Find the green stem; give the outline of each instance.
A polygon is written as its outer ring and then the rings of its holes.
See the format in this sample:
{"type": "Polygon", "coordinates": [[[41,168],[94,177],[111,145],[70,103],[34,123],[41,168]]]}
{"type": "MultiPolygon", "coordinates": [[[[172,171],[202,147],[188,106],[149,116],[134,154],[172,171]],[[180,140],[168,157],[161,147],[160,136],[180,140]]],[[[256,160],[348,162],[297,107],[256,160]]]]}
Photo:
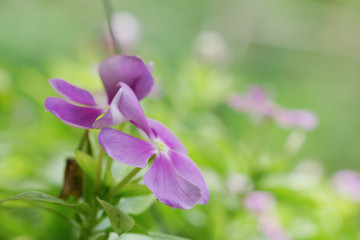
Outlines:
{"type": "Polygon", "coordinates": [[[97,194],[99,192],[101,183],[101,177],[103,161],[105,153],[103,149],[103,148],[100,147],[100,151],[98,157],[96,173],[95,177],[94,186],[94,193],[97,194]]]}
{"type": "Polygon", "coordinates": [[[126,177],[111,189],[105,197],[104,199],[108,200],[109,199],[113,196],[123,187],[141,170],[141,168],[134,168],[126,177]]]}
{"type": "Polygon", "coordinates": [[[112,7],[110,1],[111,0],[103,0],[103,2],[106,18],[107,24],[108,26],[108,30],[110,34],[110,38],[112,43],[113,51],[114,56],[115,54],[120,53],[120,50],[117,44],[116,39],[115,39],[113,30],[111,21],[112,11],[112,7]]]}
{"type": "Polygon", "coordinates": [[[88,137],[88,131],[90,130],[86,129],[83,134],[81,138],[77,149],[80,150],[81,150],[84,144],[88,137]]]}

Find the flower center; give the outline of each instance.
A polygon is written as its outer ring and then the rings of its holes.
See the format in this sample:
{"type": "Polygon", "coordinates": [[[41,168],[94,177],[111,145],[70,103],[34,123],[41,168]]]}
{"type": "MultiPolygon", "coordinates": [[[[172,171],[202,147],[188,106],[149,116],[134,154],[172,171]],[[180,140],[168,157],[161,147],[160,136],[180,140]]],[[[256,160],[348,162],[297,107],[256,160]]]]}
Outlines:
{"type": "Polygon", "coordinates": [[[168,151],[168,147],[166,145],[162,140],[158,139],[157,138],[154,142],[155,147],[157,148],[158,152],[166,153],[168,151]]]}

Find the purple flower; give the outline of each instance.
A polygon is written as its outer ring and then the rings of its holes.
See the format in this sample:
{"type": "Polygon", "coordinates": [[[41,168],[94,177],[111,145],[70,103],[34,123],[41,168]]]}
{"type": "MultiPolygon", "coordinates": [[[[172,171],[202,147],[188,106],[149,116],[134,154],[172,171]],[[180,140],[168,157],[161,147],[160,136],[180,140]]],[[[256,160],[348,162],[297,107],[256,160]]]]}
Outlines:
{"type": "Polygon", "coordinates": [[[199,169],[196,165],[187,155],[187,150],[175,135],[164,125],[152,119],[146,119],[139,103],[135,103],[130,110],[133,112],[132,122],[142,130],[144,137],[147,141],[136,138],[117,130],[110,128],[105,128],[100,131],[98,139],[100,144],[109,156],[123,163],[133,166],[143,168],[147,167],[149,159],[155,154],[154,160],[144,177],[144,183],[154,194],[158,200],[171,207],[176,208],[187,209],[192,208],[196,203],[207,204],[209,197],[209,192],[204,179],[199,169]]]}
{"type": "Polygon", "coordinates": [[[360,202],[360,174],[354,171],[348,170],[341,170],[334,174],[332,181],[336,190],[341,194],[347,197],[356,202],[360,202]]]}
{"type": "Polygon", "coordinates": [[[318,124],[318,120],[316,114],[308,110],[301,110],[289,109],[276,105],[275,103],[268,99],[263,89],[259,87],[252,87],[247,93],[243,95],[235,94],[231,95],[228,100],[228,105],[234,109],[241,112],[249,113],[253,115],[258,115],[258,116],[271,118],[276,121],[276,123],[282,127],[286,128],[295,127],[300,127],[306,130],[311,130],[315,128],[318,124]]]}
{"type": "Polygon", "coordinates": [[[108,102],[107,106],[103,106],[95,101],[94,97],[87,91],[77,87],[61,79],[51,79],[50,83],[53,87],[65,100],[53,97],[48,97],[45,102],[45,108],[51,112],[66,124],[79,128],[101,128],[116,125],[129,120],[131,118],[128,114],[127,110],[129,103],[127,96],[135,93],[137,99],[140,100],[146,96],[151,90],[153,83],[153,79],[150,70],[141,59],[133,56],[119,55],[104,59],[99,68],[99,72],[104,86],[108,102]]]}

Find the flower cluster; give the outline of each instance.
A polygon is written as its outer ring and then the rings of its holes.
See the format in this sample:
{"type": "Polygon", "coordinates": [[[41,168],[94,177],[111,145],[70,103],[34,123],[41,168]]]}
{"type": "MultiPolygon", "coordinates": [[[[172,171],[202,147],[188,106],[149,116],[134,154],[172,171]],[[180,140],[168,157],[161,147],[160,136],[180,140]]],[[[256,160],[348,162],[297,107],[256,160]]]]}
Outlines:
{"type": "Polygon", "coordinates": [[[91,129],[92,128],[101,129],[98,138],[100,144],[109,156],[125,164],[141,168],[146,168],[150,158],[154,155],[154,160],[144,177],[144,183],[154,194],[159,200],[170,207],[186,209],[192,208],[197,203],[206,204],[209,198],[209,192],[201,172],[194,162],[188,157],[186,149],[176,136],[165,126],[159,122],[146,118],[139,101],[149,93],[153,85],[152,68],[148,66],[139,58],[133,56],[117,55],[104,60],[99,67],[99,71],[105,90],[104,94],[107,98],[107,104],[101,104],[87,91],[72,85],[61,79],[51,79],[50,83],[53,87],[64,99],[52,97],[46,98],[45,107],[66,124],[79,128],[91,129]],[[141,140],[110,127],[126,122],[132,122],[141,132],[146,140],[141,140]]]}
{"type": "Polygon", "coordinates": [[[287,128],[294,127],[298,127],[302,128],[306,130],[311,130],[315,128],[318,124],[318,120],[316,114],[308,110],[289,109],[280,106],[268,99],[263,89],[257,86],[251,88],[248,92],[242,95],[238,94],[233,94],[228,100],[228,105],[234,109],[238,111],[247,113],[259,116],[273,119],[276,123],[282,127],[287,128]]]}

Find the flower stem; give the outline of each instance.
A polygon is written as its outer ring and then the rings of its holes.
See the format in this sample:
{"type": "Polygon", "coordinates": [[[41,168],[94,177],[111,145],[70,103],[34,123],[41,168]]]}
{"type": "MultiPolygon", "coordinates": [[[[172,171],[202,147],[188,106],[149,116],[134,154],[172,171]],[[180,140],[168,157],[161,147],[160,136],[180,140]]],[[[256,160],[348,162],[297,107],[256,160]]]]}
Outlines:
{"type": "Polygon", "coordinates": [[[141,168],[134,168],[126,177],[111,189],[105,197],[104,199],[107,200],[111,198],[113,196],[123,187],[141,170],[141,168]]]}
{"type": "Polygon", "coordinates": [[[88,137],[88,131],[90,130],[86,129],[83,134],[81,138],[77,149],[80,150],[81,150],[84,144],[88,137]]]}
{"type": "Polygon", "coordinates": [[[103,0],[103,2],[106,18],[108,29],[109,35],[110,33],[110,38],[112,43],[112,47],[113,53],[114,55],[120,52],[119,48],[116,41],[113,30],[111,21],[112,11],[112,4],[111,6],[110,0],[103,0]]]}
{"type": "Polygon", "coordinates": [[[100,151],[98,157],[96,173],[95,177],[94,186],[94,193],[97,194],[99,192],[101,183],[101,177],[103,161],[105,153],[103,149],[103,148],[100,147],[100,151]]]}

